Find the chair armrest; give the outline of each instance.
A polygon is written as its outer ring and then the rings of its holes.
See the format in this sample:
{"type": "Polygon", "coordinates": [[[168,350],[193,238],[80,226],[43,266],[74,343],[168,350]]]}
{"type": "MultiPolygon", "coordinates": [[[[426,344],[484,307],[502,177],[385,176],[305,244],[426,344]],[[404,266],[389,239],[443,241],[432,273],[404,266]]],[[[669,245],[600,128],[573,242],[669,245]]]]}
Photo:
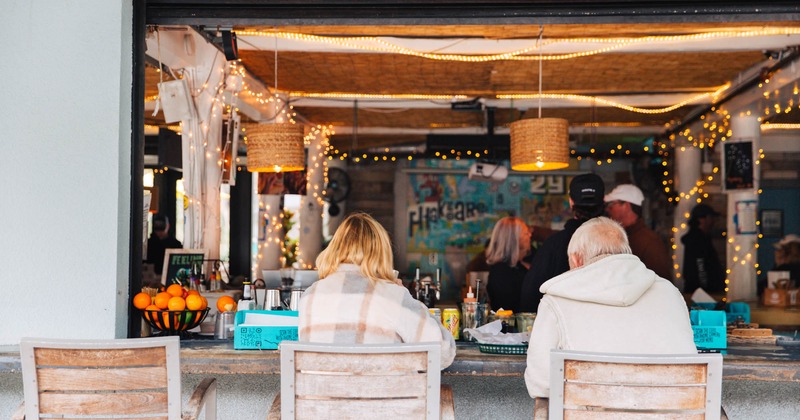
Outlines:
{"type": "Polygon", "coordinates": [[[281,420],[281,394],[282,393],[278,392],[275,397],[272,404],[267,416],[267,420],[281,420]]]}
{"type": "Polygon", "coordinates": [[[534,405],[533,418],[536,420],[547,420],[549,417],[549,398],[536,397],[534,401],[534,405]]]}
{"type": "Polygon", "coordinates": [[[454,404],[452,388],[450,385],[440,385],[440,420],[454,420],[455,418],[454,404]]]}
{"type": "Polygon", "coordinates": [[[217,400],[216,378],[204,378],[201,382],[195,389],[190,398],[182,414],[182,420],[197,420],[201,412],[205,407],[205,420],[216,420],[217,412],[216,400],[217,400]]]}
{"type": "Polygon", "coordinates": [[[25,405],[24,400],[11,415],[11,420],[24,420],[25,416],[25,405]]]}

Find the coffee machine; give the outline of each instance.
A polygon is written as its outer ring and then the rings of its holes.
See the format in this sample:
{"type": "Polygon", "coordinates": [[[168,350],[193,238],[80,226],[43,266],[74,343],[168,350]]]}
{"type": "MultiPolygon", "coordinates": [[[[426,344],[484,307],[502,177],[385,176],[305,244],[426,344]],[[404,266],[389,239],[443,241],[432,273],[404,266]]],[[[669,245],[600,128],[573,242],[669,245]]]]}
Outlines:
{"type": "Polygon", "coordinates": [[[417,267],[414,282],[415,298],[423,303],[426,307],[431,308],[435,307],[436,302],[440,300],[440,292],[441,288],[440,277],[440,269],[436,268],[435,279],[431,280],[430,276],[420,280],[420,271],[417,267]]]}

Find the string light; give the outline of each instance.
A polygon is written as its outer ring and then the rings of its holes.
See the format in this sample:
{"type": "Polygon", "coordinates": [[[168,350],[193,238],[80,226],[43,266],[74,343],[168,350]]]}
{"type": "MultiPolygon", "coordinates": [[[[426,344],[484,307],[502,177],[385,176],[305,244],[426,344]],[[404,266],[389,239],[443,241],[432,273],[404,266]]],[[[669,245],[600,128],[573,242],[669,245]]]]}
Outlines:
{"type": "Polygon", "coordinates": [[[564,54],[527,54],[533,52],[539,48],[531,42],[533,46],[497,54],[454,54],[432,53],[415,50],[389,42],[382,38],[366,36],[346,37],[336,37],[287,32],[244,30],[236,31],[237,36],[270,37],[325,44],[371,52],[392,53],[443,61],[476,62],[484,62],[504,60],[543,60],[547,61],[572,59],[610,52],[631,45],[655,44],[728,38],[748,38],[766,36],[800,34],[800,28],[782,27],[757,29],[755,30],[731,30],[682,35],[660,36],[648,36],[637,38],[556,38],[545,41],[542,45],[563,44],[611,44],[605,47],[564,54]]]}

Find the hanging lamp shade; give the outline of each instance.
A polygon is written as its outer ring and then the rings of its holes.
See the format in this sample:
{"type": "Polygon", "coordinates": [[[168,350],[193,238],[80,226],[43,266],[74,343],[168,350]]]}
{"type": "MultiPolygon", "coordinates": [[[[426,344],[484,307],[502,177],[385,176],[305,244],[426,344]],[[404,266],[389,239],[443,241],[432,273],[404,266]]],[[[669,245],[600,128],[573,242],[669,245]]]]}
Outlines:
{"type": "Polygon", "coordinates": [[[250,124],[246,125],[247,147],[247,166],[249,172],[286,172],[303,170],[305,166],[304,141],[304,129],[302,125],[287,123],[276,123],[274,124],[250,124]]]}
{"type": "Polygon", "coordinates": [[[519,120],[510,124],[510,145],[511,169],[517,171],[534,171],[563,169],[569,166],[569,124],[567,120],[556,118],[532,118],[519,120]]]}

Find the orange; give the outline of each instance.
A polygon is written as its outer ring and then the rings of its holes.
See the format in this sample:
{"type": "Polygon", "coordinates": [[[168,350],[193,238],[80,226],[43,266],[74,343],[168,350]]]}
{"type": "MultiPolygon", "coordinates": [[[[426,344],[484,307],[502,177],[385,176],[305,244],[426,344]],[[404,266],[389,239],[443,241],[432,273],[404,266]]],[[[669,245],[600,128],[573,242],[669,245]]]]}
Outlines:
{"type": "Polygon", "coordinates": [[[171,311],[181,311],[185,309],[186,307],[186,302],[183,298],[178,296],[173,296],[175,297],[170,298],[168,302],[168,309],[171,311]]]}
{"type": "Polygon", "coordinates": [[[188,290],[188,295],[200,295],[199,291],[195,290],[188,290]]]}
{"type": "Polygon", "coordinates": [[[167,309],[168,307],[169,300],[173,297],[172,295],[166,292],[160,292],[155,296],[154,300],[154,304],[160,309],[167,309]]]}
{"type": "Polygon", "coordinates": [[[227,295],[224,295],[219,298],[217,302],[217,308],[219,312],[232,311],[236,311],[236,304],[232,297],[227,295]]]}
{"type": "Polygon", "coordinates": [[[208,301],[206,297],[201,296],[202,300],[203,300],[203,304],[201,310],[203,310],[207,308],[208,306],[208,301]]]}
{"type": "Polygon", "coordinates": [[[190,294],[185,300],[186,309],[191,310],[199,310],[203,309],[204,304],[203,303],[203,299],[201,296],[194,294],[190,294]]]}
{"type": "Polygon", "coordinates": [[[151,313],[146,311],[149,311],[156,311],[160,309],[156,306],[152,304],[143,309],[145,310],[145,312],[143,314],[145,319],[150,320],[152,320],[150,314],[151,313]]]}
{"type": "Polygon", "coordinates": [[[140,292],[134,296],[133,301],[133,306],[140,310],[145,310],[148,306],[152,304],[152,297],[148,294],[144,292],[140,292]]]}
{"type": "Polygon", "coordinates": [[[168,288],[167,286],[166,292],[170,294],[172,296],[178,297],[182,297],[184,292],[184,291],[183,287],[179,284],[175,283],[177,284],[171,284],[168,288]]]}

